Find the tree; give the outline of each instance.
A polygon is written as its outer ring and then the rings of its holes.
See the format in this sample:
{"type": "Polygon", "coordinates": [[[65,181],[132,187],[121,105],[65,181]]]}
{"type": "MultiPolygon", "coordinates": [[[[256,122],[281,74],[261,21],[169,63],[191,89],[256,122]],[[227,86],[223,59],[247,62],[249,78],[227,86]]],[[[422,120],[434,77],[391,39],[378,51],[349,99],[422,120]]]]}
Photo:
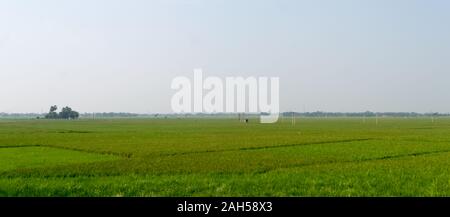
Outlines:
{"type": "Polygon", "coordinates": [[[57,106],[55,105],[50,107],[50,112],[55,112],[57,110],[57,106]]]}
{"type": "Polygon", "coordinates": [[[46,115],[45,116],[46,119],[56,119],[58,118],[58,114],[56,113],[57,107],[56,105],[52,106],[51,105],[49,113],[46,115]]]}
{"type": "Polygon", "coordinates": [[[72,112],[72,109],[71,108],[66,106],[67,107],[62,108],[62,110],[59,114],[59,118],[64,119],[69,119],[72,112]]]}
{"type": "Polygon", "coordinates": [[[79,117],[79,113],[75,111],[71,111],[70,115],[70,119],[78,119],[79,117]]]}

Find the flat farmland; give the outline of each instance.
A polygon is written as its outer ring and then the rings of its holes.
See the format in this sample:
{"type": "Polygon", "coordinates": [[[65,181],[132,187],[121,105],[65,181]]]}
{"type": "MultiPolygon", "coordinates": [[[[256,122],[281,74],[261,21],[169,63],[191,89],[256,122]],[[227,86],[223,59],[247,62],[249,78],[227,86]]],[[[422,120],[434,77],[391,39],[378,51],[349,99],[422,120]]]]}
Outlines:
{"type": "Polygon", "coordinates": [[[255,118],[246,124],[230,118],[149,119],[47,120],[0,120],[0,196],[450,196],[450,118],[438,118],[433,121],[429,118],[380,118],[377,123],[375,118],[297,118],[295,126],[286,118],[274,124],[260,124],[255,118]]]}

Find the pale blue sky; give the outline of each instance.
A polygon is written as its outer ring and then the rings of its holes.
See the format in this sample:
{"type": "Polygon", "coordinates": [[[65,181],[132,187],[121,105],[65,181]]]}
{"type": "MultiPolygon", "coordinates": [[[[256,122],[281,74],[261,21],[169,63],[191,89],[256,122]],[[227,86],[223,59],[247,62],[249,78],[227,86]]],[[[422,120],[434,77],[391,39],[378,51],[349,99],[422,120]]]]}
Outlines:
{"type": "Polygon", "coordinates": [[[118,111],[147,113],[170,112],[170,99],[175,91],[170,89],[170,83],[175,76],[182,75],[192,77],[193,68],[203,68],[205,75],[224,76],[280,76],[281,110],[314,111],[385,111],[450,112],[450,1],[442,0],[329,0],[293,1],[257,0],[187,0],[183,1],[89,0],[68,1],[60,0],[0,0],[0,112],[45,112],[51,104],[68,105],[81,112],[118,111]]]}

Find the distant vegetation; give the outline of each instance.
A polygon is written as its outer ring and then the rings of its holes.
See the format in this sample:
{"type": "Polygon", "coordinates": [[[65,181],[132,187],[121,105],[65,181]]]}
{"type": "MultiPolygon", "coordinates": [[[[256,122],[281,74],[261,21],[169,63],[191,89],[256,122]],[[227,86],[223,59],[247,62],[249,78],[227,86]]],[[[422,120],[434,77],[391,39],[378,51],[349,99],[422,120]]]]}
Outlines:
{"type": "Polygon", "coordinates": [[[117,112],[119,113],[111,112],[103,112],[101,113],[87,113],[81,114],[81,117],[84,118],[128,118],[141,117],[144,115],[141,115],[133,113],[117,112]]]}
{"type": "MultiPolygon", "coordinates": [[[[317,112],[284,112],[280,114],[280,116],[291,117],[293,113],[297,117],[377,117],[418,117],[450,117],[450,113],[430,113],[402,112],[373,112],[369,111],[365,112],[331,112],[315,111],[317,112]]],[[[152,118],[185,118],[192,117],[190,118],[205,117],[227,117],[232,118],[237,117],[237,114],[229,113],[221,113],[209,114],[203,113],[181,114],[145,114],[121,112],[107,112],[85,113],[77,114],[79,113],[72,110],[74,117],[78,114],[77,118],[90,118],[88,119],[96,118],[152,118]]],[[[8,113],[0,112],[0,118],[17,119],[24,119],[40,117],[44,117],[54,119],[58,119],[62,117],[66,117],[62,119],[66,119],[72,117],[66,115],[71,113],[67,111],[71,108],[67,107],[63,109],[64,116],[60,116],[61,113],[56,113],[56,110],[52,111],[46,114],[32,113],[8,113]]],[[[246,117],[255,118],[259,117],[259,114],[246,114],[246,117]]]]}
{"type": "Polygon", "coordinates": [[[63,108],[62,108],[61,112],[57,113],[57,109],[58,109],[56,105],[52,106],[51,105],[49,113],[45,115],[45,118],[48,119],[75,119],[79,118],[79,114],[78,112],[73,110],[69,107],[67,106],[63,108]]]}
{"type": "MultiPolygon", "coordinates": [[[[435,117],[442,116],[450,116],[449,112],[445,114],[443,113],[427,113],[405,112],[373,112],[369,111],[363,112],[329,112],[317,111],[315,112],[306,112],[302,113],[296,112],[293,113],[297,116],[312,117],[377,117],[375,116],[384,117],[422,117],[437,116],[435,117]]],[[[285,112],[284,111],[283,116],[291,116],[293,112],[285,112]]]]}

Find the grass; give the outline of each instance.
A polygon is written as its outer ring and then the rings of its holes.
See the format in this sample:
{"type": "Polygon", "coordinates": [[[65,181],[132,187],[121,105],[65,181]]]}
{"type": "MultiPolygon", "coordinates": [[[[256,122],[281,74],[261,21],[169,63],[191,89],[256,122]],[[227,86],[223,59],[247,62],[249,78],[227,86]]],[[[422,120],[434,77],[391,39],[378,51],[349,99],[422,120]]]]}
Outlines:
{"type": "Polygon", "coordinates": [[[71,166],[68,164],[87,163],[99,161],[115,160],[117,157],[106,155],[87,153],[63,149],[59,149],[46,147],[30,146],[26,146],[22,147],[4,147],[0,148],[0,172],[17,169],[32,168],[43,168],[56,165],[67,166],[71,166]]]}
{"type": "Polygon", "coordinates": [[[126,119],[66,121],[56,120],[0,120],[0,195],[5,196],[450,196],[450,119],[444,118],[435,120],[415,118],[382,118],[375,125],[375,119],[349,118],[299,118],[295,127],[288,121],[281,120],[275,124],[260,124],[254,119],[247,125],[232,119],[126,119]]]}

